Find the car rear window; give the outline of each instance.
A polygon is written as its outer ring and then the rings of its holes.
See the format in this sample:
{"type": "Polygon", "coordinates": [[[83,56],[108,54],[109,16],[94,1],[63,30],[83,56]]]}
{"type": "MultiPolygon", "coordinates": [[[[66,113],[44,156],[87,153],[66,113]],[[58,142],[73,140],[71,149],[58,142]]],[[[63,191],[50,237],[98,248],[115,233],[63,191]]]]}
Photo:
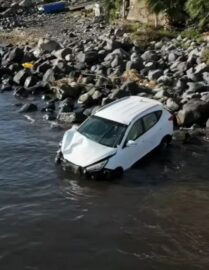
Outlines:
{"type": "Polygon", "coordinates": [[[156,115],[158,120],[161,118],[162,114],[162,110],[159,110],[155,112],[156,115]]]}
{"type": "Polygon", "coordinates": [[[147,131],[153,127],[159,120],[162,114],[162,111],[160,110],[158,111],[156,111],[149,114],[143,117],[143,120],[145,131],[147,131]]]}

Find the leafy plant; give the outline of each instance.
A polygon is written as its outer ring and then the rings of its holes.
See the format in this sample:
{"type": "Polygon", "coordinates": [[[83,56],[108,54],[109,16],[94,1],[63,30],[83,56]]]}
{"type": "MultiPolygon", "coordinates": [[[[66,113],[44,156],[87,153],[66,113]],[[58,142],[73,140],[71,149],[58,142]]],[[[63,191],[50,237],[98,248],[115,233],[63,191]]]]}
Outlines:
{"type": "MultiPolygon", "coordinates": [[[[146,0],[146,4],[148,9],[153,13],[156,15],[156,19],[157,19],[160,13],[164,13],[167,17],[169,21],[170,24],[174,25],[177,23],[184,21],[185,17],[185,12],[184,8],[186,1],[187,0],[146,0]]],[[[139,2],[142,0],[138,0],[139,2]]]]}
{"type": "Polygon", "coordinates": [[[186,4],[186,9],[190,16],[194,21],[198,21],[198,26],[202,31],[205,27],[209,28],[209,1],[207,0],[188,0],[186,4]]]}
{"type": "Polygon", "coordinates": [[[113,20],[117,18],[119,13],[120,13],[121,8],[122,4],[122,0],[113,0],[115,1],[109,0],[105,0],[104,3],[105,9],[107,16],[110,19],[108,20],[113,20]]]}

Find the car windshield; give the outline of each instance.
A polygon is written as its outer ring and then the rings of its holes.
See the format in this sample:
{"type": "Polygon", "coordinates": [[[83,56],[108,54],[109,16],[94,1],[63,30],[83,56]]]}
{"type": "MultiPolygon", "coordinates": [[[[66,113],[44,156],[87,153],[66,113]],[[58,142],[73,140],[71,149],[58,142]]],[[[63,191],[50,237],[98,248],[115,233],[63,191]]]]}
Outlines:
{"type": "Polygon", "coordinates": [[[127,126],[123,124],[105,119],[99,117],[93,116],[89,118],[79,127],[78,131],[79,133],[85,136],[91,140],[106,146],[114,148],[118,146],[120,144],[123,137],[125,133],[127,126]]]}

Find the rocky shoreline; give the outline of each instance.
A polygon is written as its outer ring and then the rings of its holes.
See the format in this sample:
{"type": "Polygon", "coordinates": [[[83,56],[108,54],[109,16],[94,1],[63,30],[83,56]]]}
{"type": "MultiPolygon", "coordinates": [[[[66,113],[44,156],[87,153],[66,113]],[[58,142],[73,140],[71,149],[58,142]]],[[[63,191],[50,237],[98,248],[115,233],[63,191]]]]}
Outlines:
{"type": "Polygon", "coordinates": [[[44,119],[51,121],[55,120],[72,124],[81,122],[100,107],[116,99],[130,95],[135,95],[157,99],[163,103],[176,117],[176,127],[186,129],[183,134],[183,141],[187,140],[190,133],[190,138],[195,134],[206,136],[209,128],[209,66],[205,60],[205,56],[209,50],[209,43],[192,40],[179,36],[174,39],[164,38],[160,41],[150,43],[146,48],[130,40],[128,35],[123,28],[109,26],[102,20],[91,18],[68,17],[67,24],[64,15],[41,16],[43,25],[36,28],[36,32],[45,30],[45,37],[38,40],[36,45],[36,38],[32,43],[28,42],[30,37],[25,39],[25,44],[1,45],[0,50],[1,68],[0,66],[1,92],[11,91],[23,105],[19,112],[29,112],[40,110],[43,114],[44,119]],[[45,101],[45,106],[40,108],[34,103],[28,103],[28,97],[39,96],[45,101]],[[50,30],[46,33],[46,24],[50,30]],[[55,21],[50,25],[49,21],[55,21]]]}

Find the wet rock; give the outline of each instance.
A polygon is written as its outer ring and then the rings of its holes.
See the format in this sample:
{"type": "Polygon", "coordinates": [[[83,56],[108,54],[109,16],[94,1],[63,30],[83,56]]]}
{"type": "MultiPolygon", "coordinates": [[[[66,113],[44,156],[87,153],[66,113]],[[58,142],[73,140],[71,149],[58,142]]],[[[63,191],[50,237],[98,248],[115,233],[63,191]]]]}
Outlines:
{"type": "Polygon", "coordinates": [[[38,109],[37,105],[36,105],[32,103],[27,103],[29,104],[24,104],[18,111],[19,113],[34,112],[38,110],[38,109]]]}
{"type": "Polygon", "coordinates": [[[58,120],[62,122],[71,123],[80,123],[84,121],[86,117],[82,112],[71,112],[69,113],[62,113],[58,114],[57,119],[58,120]]]}
{"type": "Polygon", "coordinates": [[[15,48],[11,50],[6,56],[3,60],[4,64],[14,62],[20,63],[22,61],[24,54],[24,53],[23,49],[17,48],[15,48]]]}
{"type": "Polygon", "coordinates": [[[43,81],[38,81],[36,84],[30,87],[29,87],[26,89],[28,93],[33,94],[31,95],[36,95],[40,94],[44,92],[46,92],[50,89],[48,89],[48,85],[45,85],[41,82],[43,81]]]}
{"type": "Polygon", "coordinates": [[[65,113],[72,112],[72,109],[73,111],[75,101],[71,98],[69,98],[69,97],[65,99],[59,103],[59,113],[65,113]]]}
{"type": "Polygon", "coordinates": [[[50,113],[45,114],[43,117],[44,120],[48,121],[52,121],[56,120],[56,115],[54,113],[50,112],[50,113]]]}
{"type": "Polygon", "coordinates": [[[24,87],[17,87],[14,91],[13,95],[17,97],[21,97],[25,98],[28,97],[28,93],[24,87]]]}
{"type": "Polygon", "coordinates": [[[4,67],[0,67],[0,78],[5,75],[12,75],[12,70],[8,68],[4,67]]]}
{"type": "Polygon", "coordinates": [[[30,76],[25,79],[24,87],[27,88],[31,87],[35,85],[36,85],[36,84],[39,80],[39,78],[37,76],[33,75],[30,76]]]}
{"type": "Polygon", "coordinates": [[[18,72],[16,74],[13,79],[14,82],[19,85],[23,85],[27,77],[30,75],[28,71],[24,69],[23,69],[18,72]]]}
{"type": "Polygon", "coordinates": [[[50,83],[55,81],[55,77],[54,70],[52,69],[48,69],[44,74],[42,79],[43,83],[50,83]]]}
{"type": "Polygon", "coordinates": [[[74,98],[74,99],[78,98],[81,93],[82,89],[82,85],[76,84],[78,83],[73,83],[68,79],[60,79],[62,80],[55,81],[54,80],[52,89],[55,93],[56,97],[60,100],[62,100],[68,97],[74,98]]]}
{"type": "Polygon", "coordinates": [[[55,101],[53,100],[49,100],[46,104],[45,110],[46,112],[50,112],[50,113],[54,112],[56,108],[55,101]]]}
{"type": "Polygon", "coordinates": [[[5,92],[12,91],[12,86],[10,85],[2,85],[0,91],[1,93],[5,92]]]}

